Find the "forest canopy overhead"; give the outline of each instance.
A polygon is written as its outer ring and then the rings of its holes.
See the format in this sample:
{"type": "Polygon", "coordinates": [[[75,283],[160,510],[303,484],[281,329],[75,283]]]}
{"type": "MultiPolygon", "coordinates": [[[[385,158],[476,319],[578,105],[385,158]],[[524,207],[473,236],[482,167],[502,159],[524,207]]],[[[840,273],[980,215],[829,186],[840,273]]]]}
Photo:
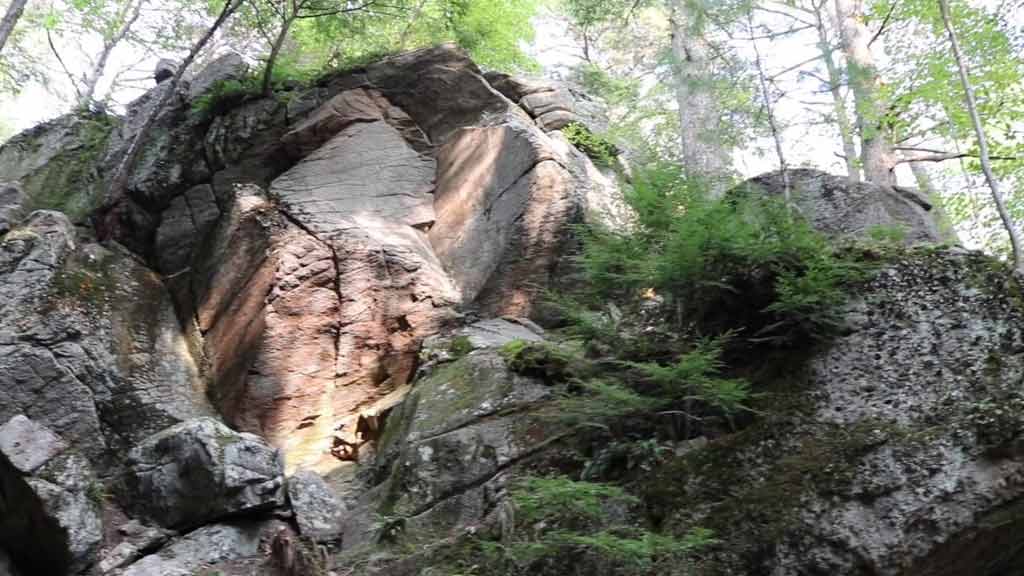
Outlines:
{"type": "Polygon", "coordinates": [[[101,105],[115,110],[152,85],[151,70],[157,58],[184,58],[208,32],[209,38],[194,55],[197,67],[230,50],[252,63],[251,89],[267,94],[282,83],[307,81],[328,70],[360,65],[382,55],[446,41],[458,42],[485,69],[558,76],[576,82],[608,103],[612,119],[606,139],[628,148],[635,163],[669,159],[722,190],[738,177],[766,170],[813,166],[846,174],[850,180],[914,185],[940,203],[967,243],[1021,260],[1012,231],[1024,212],[1022,136],[1024,132],[1024,36],[1020,6],[1008,1],[964,0],[513,0],[232,0],[228,3],[182,0],[71,0],[52,2],[11,0],[0,24],[0,87],[6,101],[0,121],[0,137],[59,111],[101,105]],[[212,31],[217,15],[228,16],[212,31]]]}

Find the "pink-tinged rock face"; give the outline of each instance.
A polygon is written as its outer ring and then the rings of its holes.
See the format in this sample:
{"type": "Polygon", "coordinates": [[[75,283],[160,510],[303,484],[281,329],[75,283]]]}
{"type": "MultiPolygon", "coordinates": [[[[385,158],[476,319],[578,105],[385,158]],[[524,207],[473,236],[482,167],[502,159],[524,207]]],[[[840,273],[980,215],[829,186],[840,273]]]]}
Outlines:
{"type": "Polygon", "coordinates": [[[195,186],[167,206],[157,237],[157,261],[175,289],[186,325],[195,325],[209,370],[210,395],[221,414],[238,429],[259,433],[286,452],[289,469],[328,459],[334,435],[353,441],[359,414],[376,414],[400,400],[415,370],[421,341],[452,320],[461,306],[488,314],[526,315],[551,276],[587,200],[586,171],[565,144],[546,135],[524,111],[491,87],[466,55],[449,47],[409,53],[371,66],[364,78],[337,79],[296,97],[302,104],[282,109],[258,99],[213,120],[204,139],[214,166],[223,166],[208,185],[195,186]],[[307,111],[291,118],[293,108],[307,111]]]}
{"type": "Polygon", "coordinates": [[[463,304],[478,303],[487,313],[528,315],[537,290],[545,286],[554,265],[564,248],[563,241],[568,237],[570,225],[577,220],[581,200],[564,158],[547,137],[534,127],[513,121],[499,126],[463,129],[455,133],[438,154],[438,181],[435,203],[437,219],[429,234],[432,246],[460,289],[463,304]]]}

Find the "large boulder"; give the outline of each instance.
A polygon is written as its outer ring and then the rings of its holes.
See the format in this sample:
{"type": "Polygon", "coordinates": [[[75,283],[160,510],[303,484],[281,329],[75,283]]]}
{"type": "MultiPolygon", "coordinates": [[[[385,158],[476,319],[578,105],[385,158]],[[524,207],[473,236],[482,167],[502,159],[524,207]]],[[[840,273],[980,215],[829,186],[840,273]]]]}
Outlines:
{"type": "Polygon", "coordinates": [[[200,418],[171,427],[148,438],[130,452],[126,462],[125,483],[131,505],[147,516],[167,527],[187,528],[234,514],[272,509],[285,503],[283,456],[257,436],[236,432],[212,418],[200,418]]]}
{"type": "MultiPolygon", "coordinates": [[[[395,526],[400,526],[411,543],[442,539],[470,527],[491,521],[506,484],[516,468],[544,450],[561,431],[555,424],[537,417],[533,410],[555,394],[552,388],[543,381],[516,373],[509,368],[497,342],[493,340],[477,340],[472,346],[482,345],[457,359],[432,369],[391,413],[381,440],[376,465],[379,483],[363,494],[346,519],[343,543],[346,550],[356,550],[373,542],[372,537],[381,535],[367,525],[375,515],[389,517],[395,526]]],[[[503,327],[491,326],[491,330],[507,328],[510,334],[520,334],[512,322],[503,327]]]]}
{"type": "MultiPolygon", "coordinates": [[[[243,66],[236,57],[224,57],[172,95],[165,80],[131,104],[103,148],[100,176],[113,174],[154,106],[164,95],[171,98],[143,139],[143,152],[122,196],[110,198],[94,220],[99,238],[119,240],[161,272],[184,330],[165,331],[163,299],[148,312],[161,330],[118,333],[153,336],[176,347],[162,356],[166,366],[191,354],[208,370],[203,379],[194,367],[161,374],[174,384],[151,392],[160,399],[206,393],[222,416],[235,428],[261,435],[287,452],[289,467],[312,466],[329,457],[332,435],[353,442],[360,414],[383,414],[407,389],[417,366],[421,340],[457,320],[459,306],[473,306],[485,314],[529,315],[539,293],[559,275],[559,256],[572,243],[572,231],[600,187],[589,186],[591,164],[555,133],[545,134],[523,108],[494,88],[462,49],[445,45],[405,53],[289,91],[286,98],[223,93],[212,88],[221,80],[239,79],[243,66]]],[[[188,398],[191,409],[166,410],[176,416],[106,424],[104,414],[126,415],[120,408],[80,418],[78,407],[45,420],[66,437],[107,439],[108,431],[131,430],[127,445],[203,410],[202,399],[188,398]]],[[[84,405],[94,392],[89,379],[80,377],[56,394],[53,406],[84,405]]],[[[142,300],[103,292],[109,288],[90,268],[87,286],[105,302],[142,300]]],[[[73,251],[98,255],[109,249],[92,246],[73,251]]],[[[119,266],[132,262],[112,249],[119,266]]],[[[22,400],[11,411],[32,411],[22,400]]],[[[42,378],[23,369],[24,379],[42,378]]],[[[115,260],[101,258],[104,271],[115,260]]],[[[55,338],[36,338],[36,347],[55,338]]],[[[148,358],[135,349],[132,360],[148,358]]],[[[110,399],[131,400],[131,393],[110,399]]],[[[64,374],[53,368],[40,374],[64,374]]]]}
{"type": "MultiPolygon", "coordinates": [[[[902,228],[906,244],[933,243],[955,239],[940,231],[939,224],[940,218],[934,210],[933,202],[913,189],[896,186],[886,186],[863,182],[851,184],[847,178],[811,169],[787,170],[792,202],[800,213],[818,230],[833,238],[848,237],[866,237],[875,229],[902,228]]],[[[781,172],[770,172],[749,180],[739,187],[736,192],[753,192],[779,197],[784,195],[785,183],[781,172]]]]}
{"type": "Polygon", "coordinates": [[[208,411],[198,369],[183,338],[170,298],[159,278],[122,249],[91,244],[78,245],[71,222],[61,213],[38,211],[0,239],[0,388],[5,393],[0,406],[0,420],[22,413],[53,430],[102,469],[118,460],[131,445],[160,429],[208,411]]]}
{"type": "Polygon", "coordinates": [[[403,109],[420,127],[433,145],[442,145],[455,130],[463,127],[501,122],[508,117],[529,118],[521,109],[492,87],[482,76],[482,72],[463,50],[452,44],[444,44],[393,56],[368,66],[365,75],[366,81],[380,91],[392,102],[403,109]]]}
{"type": "MultiPolygon", "coordinates": [[[[103,200],[103,188],[101,184],[101,165],[109,138],[118,125],[117,119],[101,113],[75,112],[36,126],[9,139],[0,146],[0,183],[19,182],[23,197],[18,203],[25,214],[40,209],[63,211],[74,223],[84,222],[103,200]]],[[[4,192],[0,205],[10,205],[9,192],[4,192]]],[[[8,215],[8,228],[14,227],[8,215]]]]}
{"type": "Polygon", "coordinates": [[[75,452],[53,431],[21,415],[16,415],[0,427],[0,544],[11,552],[12,562],[27,574],[77,574],[92,563],[102,537],[99,484],[87,460],[75,452]]]}
{"type": "Polygon", "coordinates": [[[724,544],[702,562],[701,574],[985,574],[1014,573],[1024,561],[1020,548],[1006,545],[1018,538],[1022,524],[1017,512],[1024,501],[1024,420],[1021,412],[1024,375],[1024,302],[1021,287],[1001,264],[977,253],[919,248],[905,254],[879,272],[846,307],[848,331],[815,356],[801,373],[788,372],[767,394],[766,419],[740,433],[718,439],[667,466],[647,482],[652,494],[649,505],[661,512],[664,525],[684,529],[695,526],[713,529],[724,544]]]}
{"type": "Polygon", "coordinates": [[[300,534],[316,542],[328,542],[338,540],[342,533],[342,523],[344,519],[345,507],[320,475],[310,470],[300,470],[288,478],[288,496],[300,534]]]}
{"type": "Polygon", "coordinates": [[[243,520],[208,525],[194,531],[130,565],[122,571],[114,572],[119,576],[194,576],[208,574],[280,574],[286,572],[270,571],[272,565],[268,563],[265,553],[271,548],[276,536],[288,528],[279,521],[261,521],[243,520]]]}

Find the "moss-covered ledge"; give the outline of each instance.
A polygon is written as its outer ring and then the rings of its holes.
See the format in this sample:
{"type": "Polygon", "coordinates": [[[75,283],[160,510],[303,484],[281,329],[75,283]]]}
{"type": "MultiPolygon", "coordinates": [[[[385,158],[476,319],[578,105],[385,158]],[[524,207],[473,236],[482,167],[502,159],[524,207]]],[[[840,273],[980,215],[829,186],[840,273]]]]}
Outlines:
{"type": "MultiPolygon", "coordinates": [[[[756,407],[763,415],[754,425],[665,462],[652,476],[636,480],[652,520],[678,535],[697,526],[713,529],[722,543],[698,563],[699,574],[792,573],[953,574],[937,568],[952,549],[961,558],[976,558],[959,572],[994,576],[1005,562],[987,562],[976,519],[1004,516],[1024,503],[1024,429],[1019,409],[1024,381],[1024,303],[1019,286],[1004,263],[960,248],[925,247],[890,251],[880,258],[878,273],[858,288],[845,311],[847,330],[823,350],[814,354],[804,368],[781,374],[765,387],[756,407]]],[[[1010,521],[992,524],[983,533],[1005,543],[1017,515],[1010,521]]]]}

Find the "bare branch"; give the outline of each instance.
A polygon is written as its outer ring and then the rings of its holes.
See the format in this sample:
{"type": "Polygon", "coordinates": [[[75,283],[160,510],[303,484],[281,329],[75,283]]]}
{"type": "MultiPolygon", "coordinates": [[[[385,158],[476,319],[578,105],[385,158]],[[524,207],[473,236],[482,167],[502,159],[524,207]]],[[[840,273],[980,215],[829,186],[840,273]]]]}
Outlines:
{"type": "Polygon", "coordinates": [[[78,81],[68,68],[59,53],[53,41],[51,33],[49,29],[46,29],[46,34],[49,47],[51,51],[59,63],[61,67],[71,83],[76,95],[77,100],[81,98],[81,93],[78,86],[78,81]]]}
{"type": "Polygon", "coordinates": [[[893,2],[890,6],[879,28],[870,40],[869,40],[868,44],[869,48],[881,35],[886,29],[896,8],[896,2],[893,2]]]}
{"type": "Polygon", "coordinates": [[[823,59],[824,55],[820,54],[814,56],[784,69],[769,76],[768,79],[773,80],[781,76],[806,65],[813,62],[823,59]]]}

